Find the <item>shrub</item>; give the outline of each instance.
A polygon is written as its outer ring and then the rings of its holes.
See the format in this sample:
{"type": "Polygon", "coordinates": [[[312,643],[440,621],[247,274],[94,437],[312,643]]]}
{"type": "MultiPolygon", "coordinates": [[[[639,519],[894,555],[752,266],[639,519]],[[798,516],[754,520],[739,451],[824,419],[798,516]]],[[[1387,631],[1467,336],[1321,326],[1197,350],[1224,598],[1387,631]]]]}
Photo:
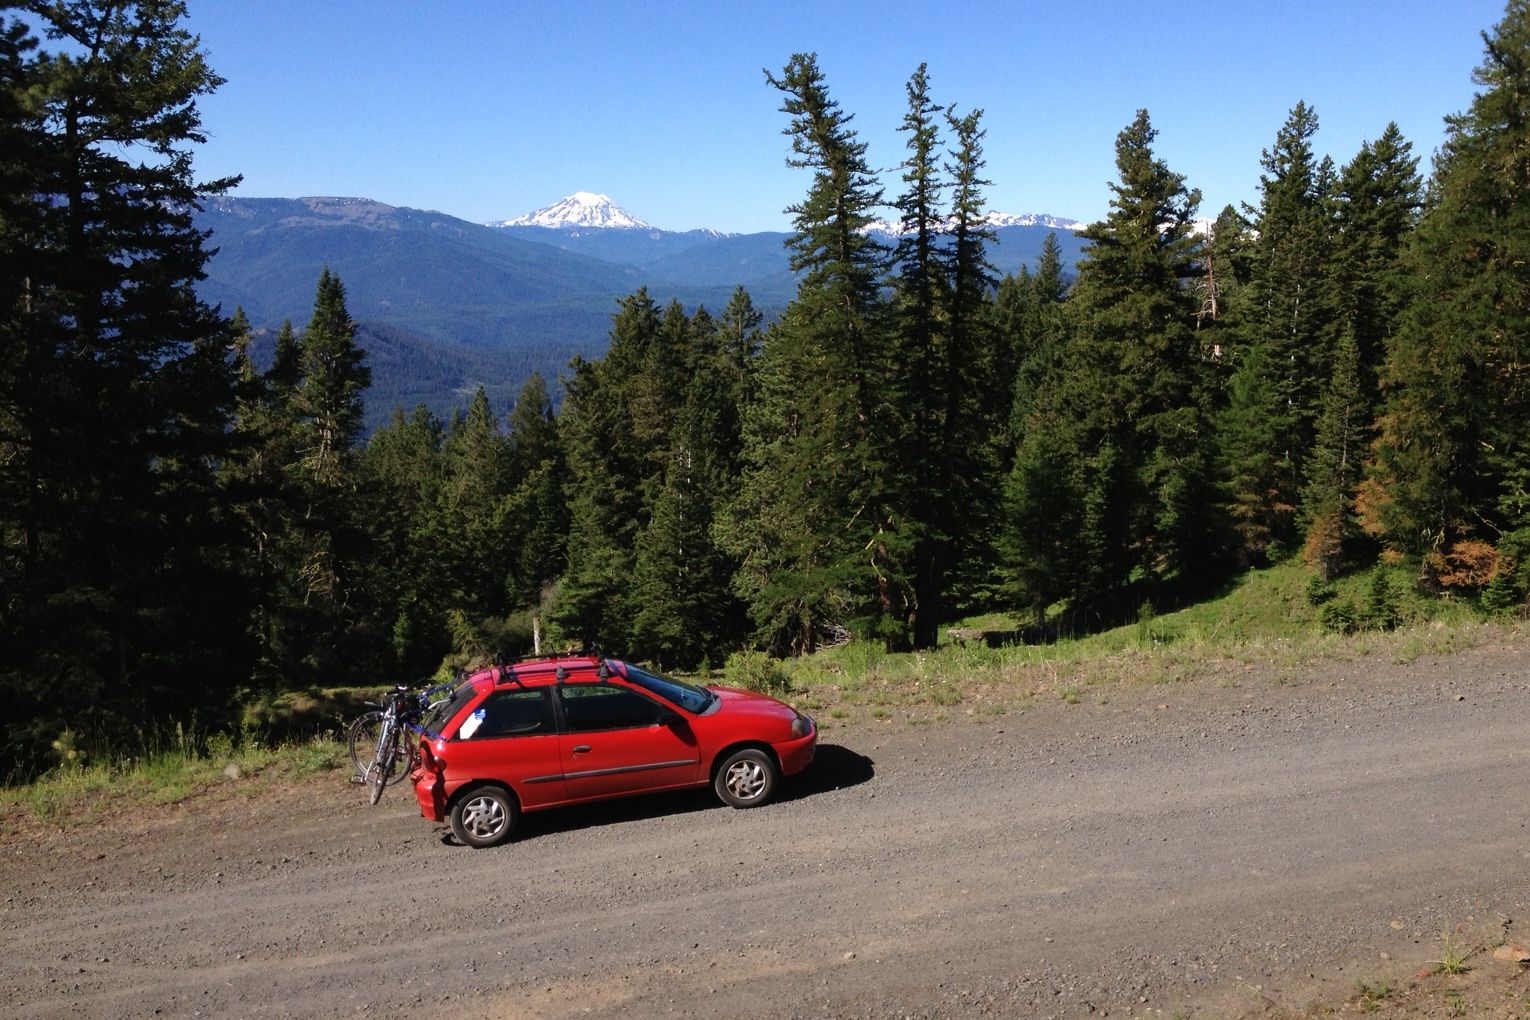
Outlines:
{"type": "Polygon", "coordinates": [[[1377,567],[1372,575],[1367,596],[1363,622],[1370,628],[1385,630],[1395,629],[1402,620],[1397,595],[1390,582],[1385,568],[1377,567]]]}
{"type": "Polygon", "coordinates": [[[1320,615],[1322,626],[1335,633],[1348,634],[1355,630],[1357,613],[1354,603],[1348,598],[1334,598],[1323,605],[1320,615]]]}
{"type": "Polygon", "coordinates": [[[791,688],[790,679],[777,660],[762,652],[744,651],[730,655],[722,668],[722,675],[727,685],[779,697],[788,694],[791,688]]]}

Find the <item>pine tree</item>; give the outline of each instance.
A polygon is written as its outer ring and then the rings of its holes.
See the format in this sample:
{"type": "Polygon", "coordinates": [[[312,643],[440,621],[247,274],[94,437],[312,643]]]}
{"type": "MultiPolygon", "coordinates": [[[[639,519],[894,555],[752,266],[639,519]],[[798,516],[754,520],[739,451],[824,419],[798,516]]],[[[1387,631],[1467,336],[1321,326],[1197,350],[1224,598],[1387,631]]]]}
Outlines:
{"type": "Polygon", "coordinates": [[[67,724],[83,744],[143,731],[146,720],[217,705],[245,673],[243,589],[237,582],[233,523],[219,498],[213,468],[225,451],[235,381],[228,329],[193,292],[208,255],[191,218],[199,202],[235,181],[196,182],[191,173],[191,147],[202,140],[197,102],[222,83],[182,24],[182,3],[41,4],[0,18],[0,181],[0,260],[5,311],[0,312],[0,621],[0,693],[7,707],[0,729],[0,774],[37,757],[67,724]],[[31,41],[24,22],[46,34],[45,47],[31,41]]]}
{"type": "Polygon", "coordinates": [[[663,486],[652,502],[649,518],[635,545],[633,583],[636,605],[633,620],[633,654],[665,665],[692,668],[704,661],[719,662],[729,642],[738,637],[738,607],[728,588],[736,562],[718,547],[712,535],[713,518],[728,484],[716,450],[716,388],[710,378],[695,376],[676,428],[663,486]]]}
{"type": "Polygon", "coordinates": [[[942,368],[944,400],[940,466],[934,498],[941,504],[934,533],[939,537],[935,595],[920,598],[915,642],[918,647],[933,647],[936,627],[949,613],[951,606],[987,591],[991,586],[989,555],[1003,518],[993,494],[1000,489],[1009,458],[1001,434],[1007,418],[1009,386],[995,381],[999,341],[993,328],[992,293],[997,281],[986,250],[997,238],[987,222],[982,189],[992,183],[981,176],[985,165],[981,109],[959,116],[949,109],[946,118],[953,140],[946,169],[953,184],[948,222],[951,239],[945,358],[942,368]]]}
{"type": "Polygon", "coordinates": [[[1232,350],[1232,363],[1238,373],[1263,372],[1262,380],[1244,380],[1232,389],[1235,395],[1258,396],[1263,406],[1231,409],[1233,419],[1251,423],[1273,415],[1269,433],[1278,445],[1269,451],[1252,449],[1253,432],[1234,438],[1243,462],[1261,461],[1261,471],[1233,470],[1234,477],[1258,478],[1263,490],[1233,488],[1230,501],[1256,534],[1268,536],[1267,542],[1284,545],[1292,539],[1293,514],[1305,479],[1324,387],[1331,375],[1337,313],[1330,262],[1332,163],[1316,159],[1310,142],[1318,127],[1317,113],[1300,101],[1261,158],[1261,199],[1250,254],[1252,277],[1239,310],[1241,345],[1232,350]],[[1258,347],[1262,355],[1250,360],[1247,350],[1258,347]]]}
{"type": "Polygon", "coordinates": [[[1515,580],[1497,584],[1496,599],[1510,586],[1522,601],[1530,581],[1530,565],[1516,556],[1530,532],[1530,381],[1524,369],[1530,356],[1530,189],[1530,2],[1511,0],[1501,21],[1485,36],[1485,58],[1473,76],[1481,89],[1466,112],[1447,118],[1447,138],[1436,158],[1433,182],[1415,235],[1414,262],[1418,290],[1389,349],[1383,376],[1386,403],[1378,446],[1378,478],[1383,498],[1378,510],[1389,543],[1400,550],[1426,554],[1426,571],[1440,575],[1460,542],[1487,542],[1496,549],[1498,574],[1515,580]]]}
{"type": "Polygon", "coordinates": [[[1062,273],[1061,251],[1054,232],[1046,236],[1034,275],[1023,266],[1019,275],[1004,278],[999,284],[993,310],[993,328],[995,332],[995,383],[1003,387],[995,397],[995,407],[1008,409],[1003,442],[1004,462],[1011,461],[1026,418],[1036,406],[1042,387],[1060,371],[1067,330],[1063,307],[1068,288],[1062,273]]]}
{"type": "Polygon", "coordinates": [[[364,391],[371,382],[363,351],[355,344],[355,324],[346,308],[344,287],[338,276],[324,268],[317,283],[313,314],[299,341],[300,378],[292,397],[296,459],[288,466],[289,480],[296,490],[300,515],[294,524],[297,604],[292,607],[295,649],[304,668],[331,672],[350,657],[346,644],[351,573],[365,553],[365,534],[355,515],[355,446],[361,432],[364,391]]]}
{"type": "Polygon", "coordinates": [[[755,307],[747,290],[740,285],[735,290],[717,323],[721,359],[725,367],[733,402],[741,408],[750,404],[753,394],[752,379],[761,349],[761,325],[764,317],[755,307]]]}
{"type": "Polygon", "coordinates": [[[286,635],[282,626],[284,576],[300,502],[288,472],[296,457],[291,401],[296,371],[285,385],[277,379],[276,369],[261,374],[250,357],[251,331],[242,309],[237,309],[230,322],[238,380],[227,455],[221,461],[219,475],[227,505],[233,508],[242,530],[246,572],[243,580],[252,601],[248,628],[258,651],[251,679],[262,689],[275,689],[283,683],[286,635]]]}
{"type": "Polygon", "coordinates": [[[915,648],[934,647],[950,534],[943,522],[948,496],[942,485],[947,431],[947,354],[950,344],[948,254],[937,247],[943,230],[940,199],[946,184],[940,175],[937,115],[942,111],[929,97],[926,65],[921,64],[906,85],[908,107],[900,130],[906,134],[907,155],[902,166],[905,190],[895,203],[901,215],[902,236],[892,256],[897,280],[893,312],[897,325],[896,358],[901,367],[892,397],[898,406],[898,425],[907,435],[899,445],[906,451],[896,464],[898,493],[895,499],[908,520],[912,543],[912,633],[915,648]]]}
{"type": "Polygon", "coordinates": [[[1392,122],[1374,143],[1368,141],[1340,173],[1332,263],[1340,304],[1338,310],[1340,332],[1349,335],[1355,343],[1361,393],[1370,417],[1379,405],[1377,371],[1392,340],[1408,297],[1405,258],[1422,199],[1416,158],[1411,156],[1411,146],[1392,122]]]}
{"type": "Polygon", "coordinates": [[[1022,581],[1022,595],[1034,608],[1058,592],[1058,575],[1038,581],[1034,563],[1048,563],[1067,580],[1073,614],[1088,613],[1092,604],[1116,598],[1136,571],[1160,583],[1193,581],[1209,568],[1215,532],[1206,514],[1212,484],[1207,448],[1208,377],[1195,334],[1196,302],[1185,282],[1195,274],[1196,241],[1191,228],[1199,197],[1151,151],[1155,133],[1145,110],[1118,137],[1116,149],[1119,175],[1107,220],[1085,229],[1089,242],[1067,305],[1073,325],[1060,372],[1054,374],[1025,420],[1015,468],[1007,485],[1011,568],[1022,581]],[[1058,550],[1055,534],[1032,519],[1033,507],[1055,506],[1060,498],[1075,499],[1070,547],[1058,550]],[[1043,478],[1047,453],[1074,450],[1070,463],[1053,465],[1060,478],[1043,478]]]}
{"type": "Polygon", "coordinates": [[[1335,282],[1337,339],[1331,379],[1325,388],[1299,512],[1306,530],[1306,557],[1325,581],[1335,574],[1354,553],[1362,530],[1355,512],[1356,498],[1369,455],[1373,422],[1379,402],[1376,371],[1382,351],[1389,345],[1405,299],[1402,261],[1419,201],[1419,182],[1409,148],[1393,123],[1375,144],[1367,142],[1340,174],[1335,203],[1333,258],[1328,272],[1335,282]]]}
{"type": "Polygon", "coordinates": [[[509,499],[512,487],[506,441],[500,430],[485,391],[480,385],[465,410],[453,417],[442,445],[443,480],[434,517],[432,540],[446,559],[454,607],[473,621],[504,615],[513,547],[510,540],[509,499]]]}
{"type": "Polygon", "coordinates": [[[811,651],[826,630],[853,626],[898,642],[907,613],[906,588],[892,568],[905,560],[906,540],[892,514],[891,451],[899,435],[895,407],[889,404],[893,373],[877,293],[884,253],[865,231],[882,196],[848,117],[832,99],[814,57],[798,53],[770,83],[783,93],[794,155],[787,164],[813,171],[812,183],[804,201],[789,208],[794,220],[790,264],[800,275],[797,295],[767,336],[757,379],[757,395],[746,426],[745,473],[725,531],[730,552],[743,562],[736,581],[763,643],[780,652],[811,651]]]}
{"type": "Polygon", "coordinates": [[[1359,533],[1359,525],[1354,513],[1355,494],[1363,473],[1364,457],[1368,445],[1371,419],[1362,378],[1358,345],[1352,335],[1341,336],[1334,360],[1333,376],[1326,389],[1309,470],[1309,480],[1302,495],[1307,537],[1306,558],[1325,582],[1336,576],[1359,533]]]}
{"type": "Polygon", "coordinates": [[[544,380],[534,371],[522,388],[509,417],[509,473],[513,487],[507,516],[512,567],[508,590],[510,605],[520,607],[540,605],[544,592],[563,570],[568,517],[563,481],[566,471],[559,427],[544,380]]]}
{"type": "Polygon", "coordinates": [[[560,423],[568,462],[569,531],[566,548],[567,564],[553,601],[552,618],[566,637],[611,648],[628,648],[635,605],[629,583],[637,537],[647,523],[649,503],[662,484],[675,410],[666,397],[683,374],[686,357],[684,327],[672,318],[667,329],[645,288],[619,301],[606,356],[594,363],[575,358],[560,423]]]}
{"type": "Polygon", "coordinates": [[[443,423],[422,404],[407,417],[396,408],[388,424],[372,434],[358,461],[358,503],[366,531],[368,555],[362,559],[355,581],[359,615],[364,615],[375,638],[366,662],[380,675],[412,677],[431,673],[451,649],[446,615],[456,605],[449,562],[438,539],[437,513],[444,484],[445,464],[441,452],[445,431],[443,423]]]}

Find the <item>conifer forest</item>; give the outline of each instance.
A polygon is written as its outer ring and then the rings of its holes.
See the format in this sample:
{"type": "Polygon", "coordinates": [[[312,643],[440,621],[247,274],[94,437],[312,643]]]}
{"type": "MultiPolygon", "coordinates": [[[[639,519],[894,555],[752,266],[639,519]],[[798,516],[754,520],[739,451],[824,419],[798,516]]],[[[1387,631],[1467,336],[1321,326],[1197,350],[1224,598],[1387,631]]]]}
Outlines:
{"type": "Polygon", "coordinates": [[[237,182],[194,180],[189,153],[202,138],[197,103],[220,85],[175,1],[29,3],[0,16],[0,629],[0,777],[33,775],[50,764],[60,739],[107,748],[152,721],[231,719],[242,699],[315,685],[386,684],[500,654],[587,644],[676,671],[718,666],[742,649],[792,657],[852,637],[900,650],[934,648],[955,619],[1008,611],[1026,642],[1088,632],[1204,598],[1250,568],[1297,557],[1321,587],[1346,574],[1402,564],[1421,592],[1475,602],[1484,613],[1525,614],[1530,593],[1530,0],[1512,0],[1485,42],[1471,106],[1453,114],[1431,168],[1391,123],[1353,154],[1315,151],[1320,112],[1299,101],[1269,134],[1254,205],[1203,211],[1198,191],[1158,155],[1147,109],[1119,131],[1107,217],[1089,227],[1077,273],[1067,275],[1054,243],[1035,267],[999,279],[987,260],[983,111],[951,105],[925,66],[907,78],[902,152],[869,155],[813,54],[795,54],[760,83],[779,97],[785,158],[803,182],[788,244],[799,288],[785,309],[761,311],[741,287],[724,308],[686,307],[640,288],[617,304],[604,356],[571,362],[560,379],[529,378],[512,407],[493,407],[481,391],[449,418],[405,407],[369,436],[360,423],[370,375],[337,274],[317,279],[311,319],[282,327],[270,363],[257,365],[243,312],[203,305],[191,289],[210,254],[191,211],[237,182]],[[891,208],[905,230],[894,248],[865,228],[891,208]]]}

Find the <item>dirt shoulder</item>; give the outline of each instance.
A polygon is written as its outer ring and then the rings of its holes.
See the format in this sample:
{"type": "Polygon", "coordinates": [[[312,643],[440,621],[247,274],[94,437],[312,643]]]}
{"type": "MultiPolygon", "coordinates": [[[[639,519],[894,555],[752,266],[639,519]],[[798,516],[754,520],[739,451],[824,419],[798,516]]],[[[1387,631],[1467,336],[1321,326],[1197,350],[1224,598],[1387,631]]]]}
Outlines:
{"type": "Polygon", "coordinates": [[[1530,979],[1517,964],[1492,960],[1490,943],[1529,936],[1530,650],[1515,632],[1477,647],[1403,664],[1371,658],[1280,669],[1230,664],[1193,683],[1094,687],[1077,705],[1040,697],[1026,709],[991,701],[948,707],[939,723],[915,712],[827,727],[819,760],[774,806],[744,813],[720,807],[704,791],[528,816],[515,843],[485,852],[466,851],[413,811],[405,791],[390,791],[378,808],[333,773],[247,798],[237,792],[64,831],[17,831],[0,843],[1,994],[18,1017],[398,1015],[444,1004],[461,1017],[631,1015],[891,1016],[1292,1015],[1372,1006],[1401,1015],[1513,1016],[1530,1010],[1530,979]],[[1442,932],[1476,952],[1465,975],[1415,976],[1442,958],[1442,932]]]}

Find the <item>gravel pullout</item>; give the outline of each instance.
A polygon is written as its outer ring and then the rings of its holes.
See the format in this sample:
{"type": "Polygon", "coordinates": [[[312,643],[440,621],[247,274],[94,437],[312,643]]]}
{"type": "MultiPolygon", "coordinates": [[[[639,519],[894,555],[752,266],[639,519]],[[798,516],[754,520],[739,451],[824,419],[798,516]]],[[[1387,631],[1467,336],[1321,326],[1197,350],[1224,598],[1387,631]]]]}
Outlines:
{"type": "Polygon", "coordinates": [[[954,706],[949,722],[865,721],[826,730],[818,763],[766,809],[734,812],[698,791],[528,816],[512,844],[471,852],[416,814],[407,789],[389,790],[377,808],[335,774],[256,798],[187,805],[88,828],[12,835],[0,846],[0,999],[16,1017],[274,1017],[397,1016],[443,1005],[456,1017],[781,1016],[785,1017],[1243,1015],[1342,999],[1357,981],[1404,975],[1438,953],[1443,926],[1508,916],[1529,927],[1530,655],[1513,632],[1506,641],[1405,665],[1364,660],[1278,672],[1234,666],[1217,678],[1174,685],[1096,688],[1077,706],[1053,699],[1001,715],[954,706]]]}

